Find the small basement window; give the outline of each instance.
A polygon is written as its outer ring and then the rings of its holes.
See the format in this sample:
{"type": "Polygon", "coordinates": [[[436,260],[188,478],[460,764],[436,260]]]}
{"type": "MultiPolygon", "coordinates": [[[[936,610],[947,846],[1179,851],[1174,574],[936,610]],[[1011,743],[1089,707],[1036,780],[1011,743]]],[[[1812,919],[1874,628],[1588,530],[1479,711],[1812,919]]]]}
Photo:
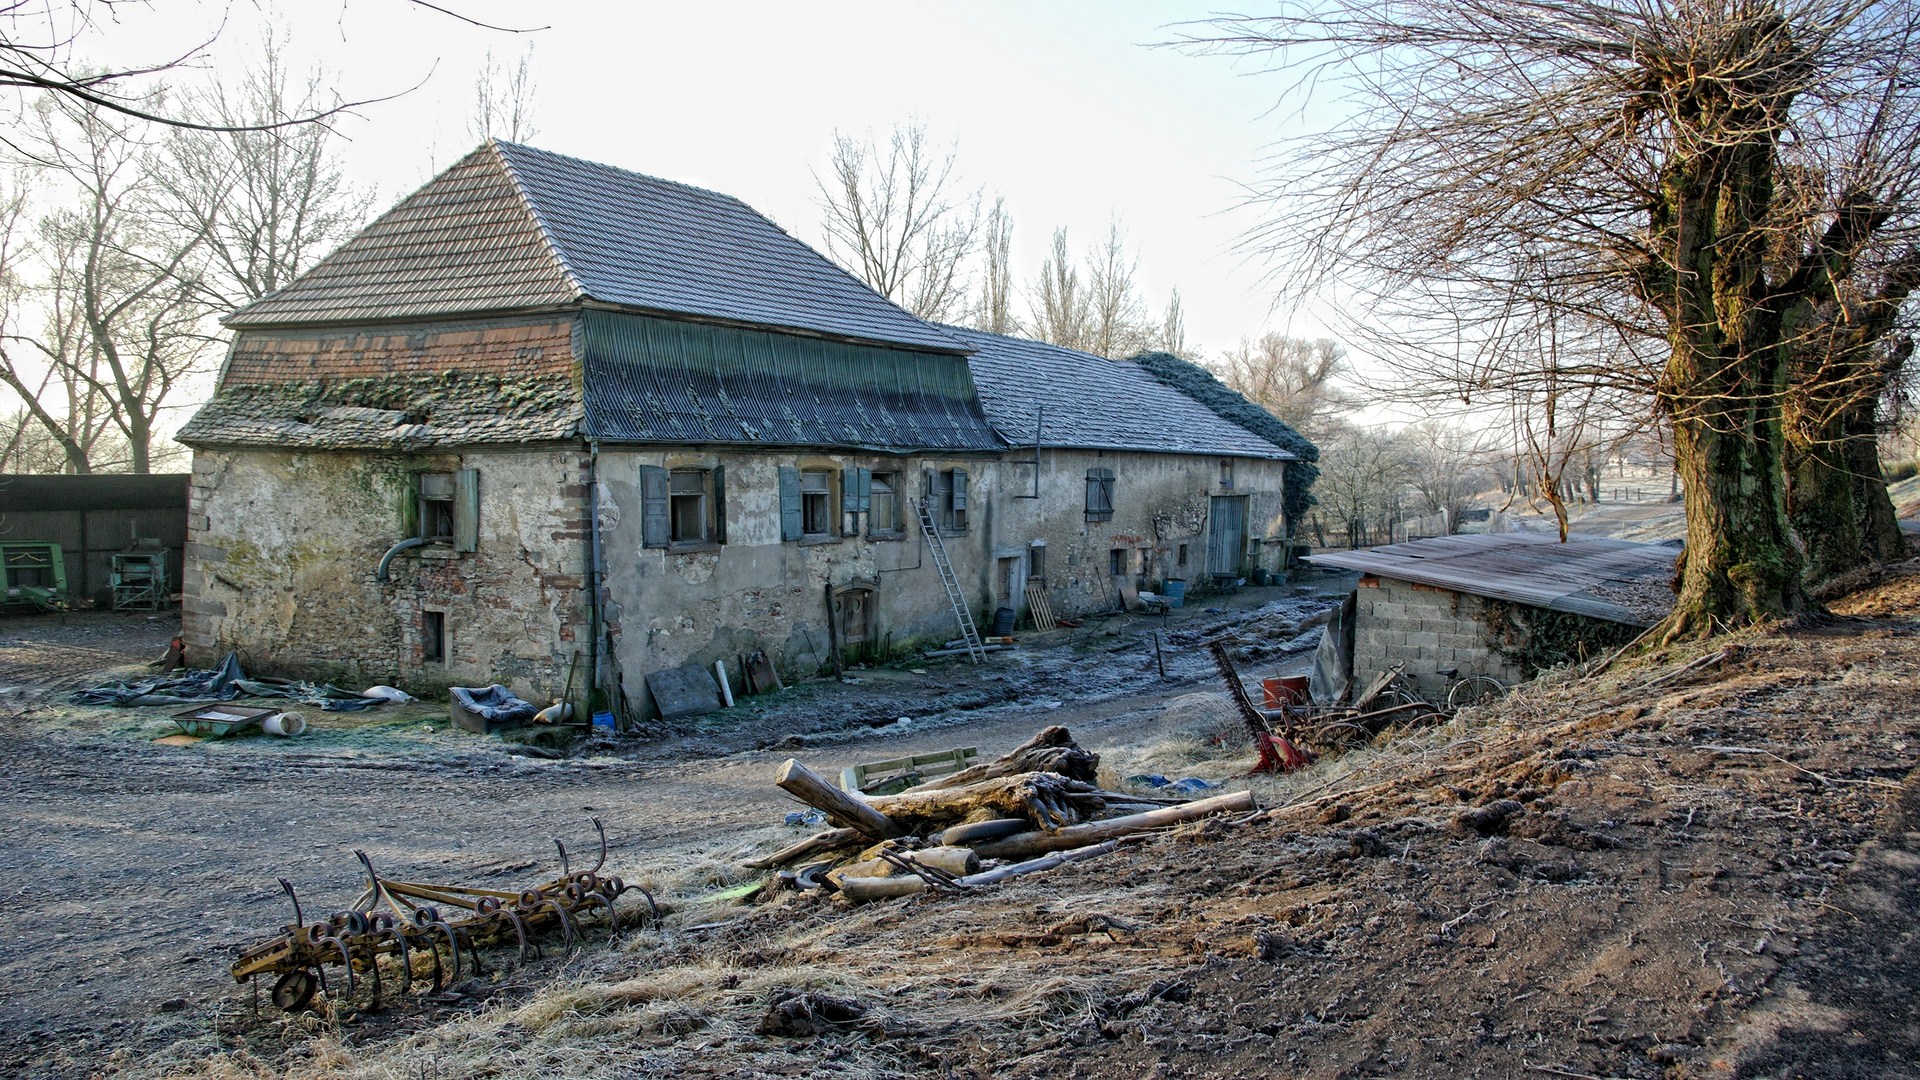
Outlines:
{"type": "Polygon", "coordinates": [[[1112,548],[1109,554],[1109,574],[1113,576],[1125,575],[1128,550],[1124,548],[1112,548]]]}
{"type": "Polygon", "coordinates": [[[1188,544],[1183,543],[1178,545],[1177,552],[1177,565],[1183,568],[1188,566],[1189,558],[1189,548],[1188,544]]]}
{"type": "Polygon", "coordinates": [[[827,470],[809,470],[800,471],[802,535],[807,538],[829,537],[833,531],[831,476],[827,470]]]}
{"type": "Polygon", "coordinates": [[[1234,468],[1234,462],[1229,459],[1221,459],[1220,464],[1220,486],[1222,490],[1229,491],[1233,490],[1235,485],[1234,468]]]}
{"type": "Polygon", "coordinates": [[[421,658],[423,662],[444,663],[447,655],[446,640],[445,612],[424,609],[421,613],[420,627],[421,639],[421,658]]]}

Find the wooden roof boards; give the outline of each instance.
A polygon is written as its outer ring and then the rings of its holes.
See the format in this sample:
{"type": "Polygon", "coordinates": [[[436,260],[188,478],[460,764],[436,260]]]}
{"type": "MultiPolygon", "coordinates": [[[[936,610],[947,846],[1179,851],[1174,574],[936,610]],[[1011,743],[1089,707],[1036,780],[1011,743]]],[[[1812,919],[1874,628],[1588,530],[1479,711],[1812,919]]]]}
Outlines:
{"type": "Polygon", "coordinates": [[[1668,584],[1678,550],[1673,546],[1576,535],[1563,544],[1552,534],[1514,533],[1445,536],[1368,549],[1316,552],[1307,558],[1316,566],[1336,567],[1522,604],[1638,626],[1649,626],[1670,612],[1674,597],[1668,584]]]}

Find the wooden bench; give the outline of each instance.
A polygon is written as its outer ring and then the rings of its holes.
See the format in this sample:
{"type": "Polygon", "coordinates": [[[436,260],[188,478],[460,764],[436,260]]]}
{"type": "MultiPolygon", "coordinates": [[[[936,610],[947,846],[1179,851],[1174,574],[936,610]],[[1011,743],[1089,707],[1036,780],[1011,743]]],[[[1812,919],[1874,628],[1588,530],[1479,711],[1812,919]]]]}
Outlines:
{"type": "Polygon", "coordinates": [[[891,795],[929,780],[954,773],[977,763],[978,752],[976,747],[961,747],[947,750],[848,766],[842,770],[840,785],[844,791],[869,795],[891,795]]]}

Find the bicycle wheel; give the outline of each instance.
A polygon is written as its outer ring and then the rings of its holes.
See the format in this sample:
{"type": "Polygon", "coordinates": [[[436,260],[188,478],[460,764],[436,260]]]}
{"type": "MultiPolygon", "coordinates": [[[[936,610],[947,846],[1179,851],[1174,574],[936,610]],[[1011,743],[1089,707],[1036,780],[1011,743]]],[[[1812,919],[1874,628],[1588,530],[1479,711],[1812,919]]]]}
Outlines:
{"type": "Polygon", "coordinates": [[[1487,703],[1504,695],[1508,688],[1495,678],[1475,674],[1453,684],[1448,693],[1447,704],[1451,710],[1487,703]]]}

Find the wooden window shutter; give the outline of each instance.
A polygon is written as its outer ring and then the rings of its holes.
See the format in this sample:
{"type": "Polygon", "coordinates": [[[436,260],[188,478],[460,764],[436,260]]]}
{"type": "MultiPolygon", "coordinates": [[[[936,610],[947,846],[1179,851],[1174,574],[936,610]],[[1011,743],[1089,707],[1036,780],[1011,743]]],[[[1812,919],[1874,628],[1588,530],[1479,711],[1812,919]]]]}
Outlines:
{"type": "Polygon", "coordinates": [[[725,545],[727,538],[727,518],[725,472],[724,465],[716,465],[710,472],[711,487],[712,535],[713,542],[725,545]]]}
{"type": "Polygon", "coordinates": [[[778,467],[779,495],[779,506],[782,541],[800,540],[803,534],[803,518],[799,471],[796,467],[783,465],[778,467]]]}
{"type": "Polygon", "coordinates": [[[871,471],[855,466],[848,466],[842,469],[842,510],[849,513],[864,513],[870,511],[871,489],[871,471]]]}
{"type": "Polygon", "coordinates": [[[408,474],[405,484],[401,492],[398,506],[401,523],[401,537],[416,537],[420,529],[419,474],[408,474]]]}
{"type": "Polygon", "coordinates": [[[965,511],[968,507],[968,474],[964,469],[956,468],[950,471],[952,476],[951,487],[951,508],[956,511],[965,511]]]}
{"type": "Polygon", "coordinates": [[[480,503],[478,469],[459,469],[454,473],[455,489],[453,504],[453,547],[456,552],[476,552],[478,544],[480,503]]]}
{"type": "Polygon", "coordinates": [[[664,468],[652,466],[640,466],[642,508],[642,544],[646,547],[667,547],[670,540],[668,474],[664,468]]]}

